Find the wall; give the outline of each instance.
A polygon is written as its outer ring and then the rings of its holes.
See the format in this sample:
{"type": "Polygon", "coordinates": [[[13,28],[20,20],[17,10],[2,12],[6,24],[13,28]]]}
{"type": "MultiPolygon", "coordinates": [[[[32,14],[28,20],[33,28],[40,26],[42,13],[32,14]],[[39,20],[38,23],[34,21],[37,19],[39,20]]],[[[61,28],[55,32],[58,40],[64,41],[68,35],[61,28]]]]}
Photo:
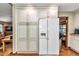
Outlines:
{"type": "Polygon", "coordinates": [[[10,5],[7,3],[4,3],[0,4],[0,21],[9,22],[13,21],[11,19],[11,5],[10,5]]]}
{"type": "Polygon", "coordinates": [[[11,17],[9,16],[0,16],[0,21],[9,22],[11,22],[11,17]]]}
{"type": "Polygon", "coordinates": [[[79,28],[79,10],[75,10],[77,11],[74,13],[75,24],[75,28],[79,28]]]}
{"type": "Polygon", "coordinates": [[[62,16],[67,16],[68,18],[68,46],[70,46],[70,43],[72,38],[71,33],[75,32],[74,31],[74,14],[71,12],[60,12],[58,13],[59,17],[62,16]]]}

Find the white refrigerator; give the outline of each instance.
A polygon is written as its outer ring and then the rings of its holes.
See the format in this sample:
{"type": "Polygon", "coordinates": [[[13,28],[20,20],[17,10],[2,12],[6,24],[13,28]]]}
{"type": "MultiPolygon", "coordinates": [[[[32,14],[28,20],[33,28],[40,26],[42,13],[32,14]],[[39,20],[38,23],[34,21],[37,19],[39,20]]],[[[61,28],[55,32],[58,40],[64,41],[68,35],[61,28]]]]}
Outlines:
{"type": "Polygon", "coordinates": [[[57,18],[41,18],[39,21],[39,55],[59,55],[59,19],[57,18]]]}

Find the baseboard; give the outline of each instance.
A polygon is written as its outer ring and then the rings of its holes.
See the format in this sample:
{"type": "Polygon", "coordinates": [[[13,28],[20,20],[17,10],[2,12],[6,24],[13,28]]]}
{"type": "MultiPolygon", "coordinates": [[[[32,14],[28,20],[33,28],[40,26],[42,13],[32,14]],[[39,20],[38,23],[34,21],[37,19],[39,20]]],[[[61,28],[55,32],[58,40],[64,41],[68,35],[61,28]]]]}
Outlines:
{"type": "Polygon", "coordinates": [[[17,52],[12,54],[15,56],[39,56],[39,53],[37,52],[17,52]]]}

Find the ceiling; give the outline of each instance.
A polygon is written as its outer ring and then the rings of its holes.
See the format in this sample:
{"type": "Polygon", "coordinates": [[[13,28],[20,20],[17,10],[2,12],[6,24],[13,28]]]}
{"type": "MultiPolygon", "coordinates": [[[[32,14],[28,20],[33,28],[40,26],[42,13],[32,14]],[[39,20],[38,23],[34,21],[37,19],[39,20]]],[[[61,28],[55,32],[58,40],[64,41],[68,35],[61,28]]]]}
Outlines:
{"type": "Polygon", "coordinates": [[[43,7],[48,7],[52,5],[59,6],[58,11],[61,12],[72,12],[78,9],[79,9],[79,3],[37,3],[33,4],[35,3],[28,4],[22,3],[23,4],[19,3],[21,4],[17,4],[23,6],[27,5],[31,5],[36,7],[41,6],[41,7],[45,6],[43,7]]]}
{"type": "Polygon", "coordinates": [[[59,11],[62,12],[72,12],[77,10],[78,8],[79,10],[79,3],[66,3],[62,4],[57,4],[59,7],[59,11]]]}
{"type": "MultiPolygon", "coordinates": [[[[34,4],[31,5],[35,6],[46,6],[55,5],[59,6],[58,11],[61,12],[72,12],[77,10],[78,8],[79,10],[79,3],[49,3],[51,4],[45,3],[38,3],[34,4]]],[[[7,13],[11,13],[10,10],[11,12],[11,7],[9,3],[0,3],[0,13],[3,12],[7,14],[7,13]],[[5,11],[8,10],[7,12],[5,11]]]]}
{"type": "Polygon", "coordinates": [[[41,6],[45,5],[48,6],[53,5],[58,6],[58,11],[61,12],[73,12],[77,10],[78,8],[79,10],[79,3],[53,3],[49,4],[40,4],[41,6]]]}

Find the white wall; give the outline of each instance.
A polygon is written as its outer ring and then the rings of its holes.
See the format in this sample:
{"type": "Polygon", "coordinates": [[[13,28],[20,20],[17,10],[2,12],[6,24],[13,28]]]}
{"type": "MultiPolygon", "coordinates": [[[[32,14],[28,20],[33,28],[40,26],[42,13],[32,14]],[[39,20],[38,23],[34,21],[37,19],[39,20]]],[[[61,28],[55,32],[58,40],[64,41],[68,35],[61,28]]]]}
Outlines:
{"type": "Polygon", "coordinates": [[[11,18],[11,5],[10,5],[7,3],[1,3],[0,6],[0,21],[11,22],[12,21],[11,18]]]}
{"type": "Polygon", "coordinates": [[[77,11],[74,13],[75,24],[75,28],[79,28],[79,10],[75,10],[77,11]]]}
{"type": "Polygon", "coordinates": [[[70,46],[70,43],[72,38],[71,33],[75,32],[74,31],[74,14],[71,12],[59,12],[59,17],[62,16],[67,16],[68,18],[68,46],[70,46]]]}
{"type": "Polygon", "coordinates": [[[0,16],[0,21],[9,22],[11,22],[11,16],[0,16]]]}

